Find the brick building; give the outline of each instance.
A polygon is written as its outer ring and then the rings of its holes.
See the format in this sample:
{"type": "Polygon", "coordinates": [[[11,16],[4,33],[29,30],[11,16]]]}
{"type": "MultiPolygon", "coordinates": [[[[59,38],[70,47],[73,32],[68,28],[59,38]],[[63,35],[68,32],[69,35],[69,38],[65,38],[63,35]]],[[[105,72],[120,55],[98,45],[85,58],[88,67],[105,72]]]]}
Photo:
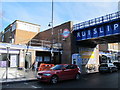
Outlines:
{"type": "Polygon", "coordinates": [[[0,42],[2,42],[3,38],[3,32],[0,32],[0,42]]]}
{"type": "MultiPolygon", "coordinates": [[[[53,37],[51,33],[52,30],[50,29],[46,30],[42,32],[38,32],[40,31],[40,25],[30,23],[18,20],[15,20],[14,22],[6,27],[4,31],[4,41],[5,43],[9,43],[23,45],[28,45],[28,47],[20,51],[20,55],[18,55],[18,60],[22,61],[19,66],[26,67],[30,67],[34,61],[36,61],[40,64],[41,63],[55,63],[53,64],[62,63],[72,63],[71,58],[72,52],[73,54],[72,47],[73,43],[72,42],[72,38],[71,33],[68,34],[70,35],[66,38],[63,37],[63,32],[66,28],[70,33],[72,31],[72,27],[73,25],[71,21],[64,23],[60,25],[54,27],[53,32],[53,37]],[[36,48],[38,47],[47,48],[47,50],[40,51],[40,50],[35,49],[30,50],[30,46],[35,46],[36,48]],[[23,51],[25,55],[25,53],[29,53],[27,58],[32,58],[29,60],[24,58],[25,60],[23,61],[21,57],[22,57],[23,51]],[[53,45],[53,61],[51,61],[52,59],[51,46],[53,45]],[[53,43],[52,42],[53,39],[53,43]]],[[[24,55],[23,55],[24,57],[26,56],[24,55]]]]}
{"type": "Polygon", "coordinates": [[[34,24],[31,23],[18,20],[15,20],[14,22],[6,27],[4,31],[4,42],[16,44],[25,44],[29,42],[35,35],[37,35],[38,32],[40,32],[40,25],[34,24]]]}
{"type": "MultiPolygon", "coordinates": [[[[52,63],[56,64],[61,63],[72,63],[72,55],[75,53],[80,54],[82,59],[81,59],[83,64],[82,65],[83,71],[87,71],[85,69],[91,65],[93,66],[98,65],[95,67],[98,67],[99,61],[99,49],[102,51],[107,51],[111,49],[112,49],[110,45],[111,44],[102,44],[98,46],[100,47],[94,45],[93,43],[89,43],[88,45],[93,47],[85,47],[88,43],[79,42],[80,43],[76,42],[75,38],[72,32],[73,23],[70,21],[54,27],[53,30],[53,37],[52,34],[52,30],[51,28],[47,30],[40,32],[40,25],[38,25],[22,21],[18,20],[16,20],[6,28],[5,29],[4,38],[4,42],[16,44],[25,44],[37,47],[47,48],[47,50],[40,50],[34,49],[30,50],[24,49],[20,51],[20,52],[25,54],[26,52],[30,54],[30,58],[32,55],[32,60],[30,61],[24,61],[23,64],[29,64],[26,66],[30,66],[34,61],[36,61],[40,64],[41,63],[52,63]],[[68,37],[65,37],[64,35],[64,31],[68,29],[69,33],[68,37]],[[53,48],[53,52],[51,52],[52,50],[52,46],[53,48]],[[52,55],[53,57],[53,62],[52,59],[52,55]],[[89,64],[88,62],[89,60],[89,64]],[[58,51],[55,51],[56,50],[58,51]]],[[[25,66],[23,65],[21,64],[21,66],[25,66]]],[[[119,47],[119,44],[117,44],[118,46],[119,47]]],[[[119,50],[119,48],[116,48],[117,49],[119,50]]]]}
{"type": "MultiPolygon", "coordinates": [[[[64,30],[67,29],[71,32],[71,30],[72,32],[72,27],[73,25],[71,21],[64,23],[60,25],[54,27],[53,30],[53,37],[51,33],[52,31],[52,29],[49,29],[39,33],[32,39],[35,40],[33,39],[37,40],[35,39],[40,40],[50,41],[51,45],[52,39],[53,41],[53,47],[54,49],[56,45],[57,47],[57,49],[62,50],[62,53],[58,53],[60,54],[56,57],[54,57],[54,59],[53,63],[72,63],[71,58],[71,56],[73,52],[72,45],[73,45],[72,41],[72,37],[70,32],[69,36],[66,38],[64,38],[63,35],[62,36],[64,30]],[[61,59],[60,57],[61,54],[61,59]]],[[[33,41],[30,43],[35,46],[36,45],[38,45],[33,42],[35,41],[33,41]]],[[[44,43],[43,44],[44,46],[48,46],[44,43]]],[[[49,46],[50,48],[52,47],[50,46],[49,46]]],[[[39,51],[38,53],[40,53],[39,51]]]]}
{"type": "MultiPolygon", "coordinates": [[[[26,46],[32,38],[40,32],[40,25],[35,24],[31,23],[18,20],[15,20],[15,21],[7,26],[4,30],[3,37],[4,37],[3,42],[6,43],[10,43],[11,45],[11,46],[13,45],[14,47],[10,47],[10,49],[11,49],[15,50],[14,49],[18,51],[18,53],[15,53],[9,52],[10,56],[9,54],[10,59],[12,55],[13,57],[13,54],[15,58],[16,56],[16,61],[17,65],[15,66],[20,67],[30,68],[30,67],[34,62],[36,59],[35,52],[36,54],[36,49],[32,49],[32,51],[29,46],[26,46]],[[23,49],[15,49],[19,47],[21,48],[23,49]],[[19,46],[14,46],[16,44],[19,46]],[[25,48],[22,48],[24,46],[25,48]],[[24,45],[22,46],[20,45],[24,45]]],[[[6,52],[1,52],[1,55],[6,56],[6,52]]],[[[5,49],[5,46],[4,48],[2,47],[1,49],[5,49]]],[[[10,61],[9,64],[13,62],[11,61],[10,61]]],[[[34,48],[36,48],[35,46],[34,48]]],[[[39,52],[39,49],[38,50],[39,52]]]]}

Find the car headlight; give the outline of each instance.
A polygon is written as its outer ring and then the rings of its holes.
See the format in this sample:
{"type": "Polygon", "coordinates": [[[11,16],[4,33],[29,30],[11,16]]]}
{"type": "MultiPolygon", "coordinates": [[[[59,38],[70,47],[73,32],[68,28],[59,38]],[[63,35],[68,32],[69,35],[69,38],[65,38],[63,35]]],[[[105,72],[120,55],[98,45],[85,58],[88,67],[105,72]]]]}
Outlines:
{"type": "Polygon", "coordinates": [[[42,74],[45,76],[50,76],[52,74],[42,74]]]}

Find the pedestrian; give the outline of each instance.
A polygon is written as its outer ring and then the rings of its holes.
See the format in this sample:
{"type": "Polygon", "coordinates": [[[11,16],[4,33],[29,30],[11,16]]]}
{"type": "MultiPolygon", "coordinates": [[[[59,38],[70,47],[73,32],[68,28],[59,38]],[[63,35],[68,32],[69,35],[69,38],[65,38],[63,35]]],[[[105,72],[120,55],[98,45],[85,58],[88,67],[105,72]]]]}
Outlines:
{"type": "Polygon", "coordinates": [[[38,67],[38,62],[35,62],[34,67],[35,71],[37,71],[38,67]]]}

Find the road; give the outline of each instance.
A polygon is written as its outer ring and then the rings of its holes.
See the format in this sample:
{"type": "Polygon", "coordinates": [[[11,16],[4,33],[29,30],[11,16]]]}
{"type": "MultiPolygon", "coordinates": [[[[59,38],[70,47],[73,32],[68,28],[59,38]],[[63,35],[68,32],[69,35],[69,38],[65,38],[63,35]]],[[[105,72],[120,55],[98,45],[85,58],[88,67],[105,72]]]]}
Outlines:
{"type": "Polygon", "coordinates": [[[80,80],[72,80],[62,81],[54,85],[49,84],[47,83],[43,83],[38,81],[24,82],[4,84],[2,87],[5,88],[118,88],[118,84],[120,84],[118,78],[119,80],[120,73],[118,72],[113,72],[115,73],[111,73],[99,74],[101,73],[92,74],[81,76],[80,80]]]}

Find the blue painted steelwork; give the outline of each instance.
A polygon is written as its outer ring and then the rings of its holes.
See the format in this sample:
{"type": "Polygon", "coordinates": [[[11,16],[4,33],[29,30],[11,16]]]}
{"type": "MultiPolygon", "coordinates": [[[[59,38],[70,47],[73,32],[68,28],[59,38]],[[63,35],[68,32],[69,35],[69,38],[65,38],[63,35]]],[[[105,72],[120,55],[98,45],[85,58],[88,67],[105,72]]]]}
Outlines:
{"type": "Polygon", "coordinates": [[[76,23],[73,27],[73,32],[76,37],[76,40],[83,40],[96,38],[108,36],[120,34],[120,11],[115,13],[110,14],[97,18],[87,21],[77,24],[76,23]]]}

